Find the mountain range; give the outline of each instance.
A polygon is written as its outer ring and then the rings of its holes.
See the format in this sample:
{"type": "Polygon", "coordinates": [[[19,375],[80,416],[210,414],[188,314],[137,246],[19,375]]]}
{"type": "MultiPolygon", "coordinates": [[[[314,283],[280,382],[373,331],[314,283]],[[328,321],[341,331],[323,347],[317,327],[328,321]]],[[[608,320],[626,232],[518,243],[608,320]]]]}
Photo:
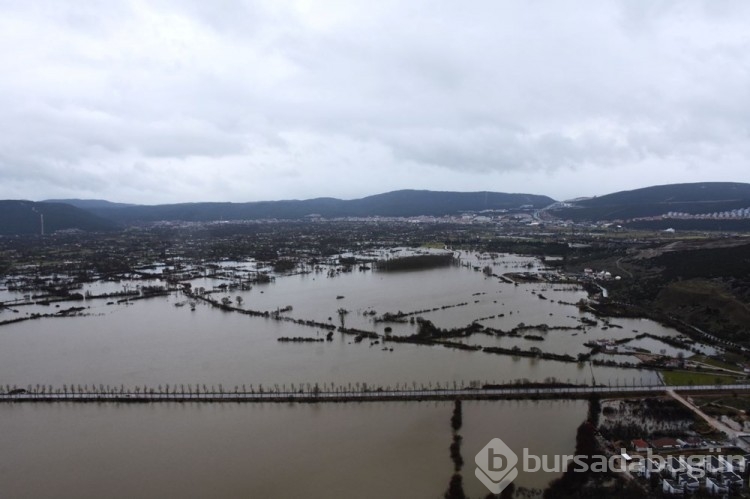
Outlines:
{"type": "Polygon", "coordinates": [[[344,200],[332,198],[319,198],[307,200],[268,201],[243,203],[188,203],[148,206],[132,206],[120,207],[104,206],[88,209],[92,213],[119,223],[127,223],[167,220],[200,221],[258,219],[298,219],[313,215],[329,218],[342,217],[404,217],[424,215],[437,216],[457,214],[463,211],[472,211],[513,209],[525,205],[535,208],[542,208],[554,202],[550,197],[527,194],[511,194],[492,192],[443,192],[412,190],[402,190],[351,200],[344,200]]]}
{"type": "Polygon", "coordinates": [[[744,183],[710,182],[707,183],[671,184],[618,192],[602,196],[576,201],[569,207],[553,210],[556,217],[578,221],[587,220],[595,221],[604,220],[623,220],[658,216],[673,212],[692,214],[707,214],[742,209],[750,207],[750,184],[744,183]]]}
{"type": "MultiPolygon", "coordinates": [[[[113,230],[138,223],[161,221],[199,221],[270,219],[301,219],[312,216],[328,218],[345,217],[397,217],[457,215],[462,213],[521,209],[543,210],[553,218],[576,221],[602,221],[615,220],[645,224],[644,219],[676,212],[698,215],[750,208],[750,183],[707,182],[656,186],[560,203],[544,195],[491,192],[444,192],[420,190],[401,190],[350,200],[327,198],[239,203],[205,202],[156,205],[140,205],[110,202],[103,200],[62,199],[39,202],[12,200],[0,201],[0,234],[40,234],[43,217],[45,233],[66,229],[89,231],[113,230]]],[[[750,229],[750,222],[742,220],[724,221],[723,227],[711,220],[694,221],[708,229],[732,226],[727,222],[748,222],[738,227],[750,229]]],[[[679,220],[678,225],[693,221],[679,220]]]]}
{"type": "Polygon", "coordinates": [[[59,230],[72,229],[77,229],[85,231],[105,231],[117,228],[116,224],[110,220],[104,219],[88,211],[69,204],[53,202],[36,202],[21,200],[0,200],[0,235],[41,234],[50,234],[59,230]]]}

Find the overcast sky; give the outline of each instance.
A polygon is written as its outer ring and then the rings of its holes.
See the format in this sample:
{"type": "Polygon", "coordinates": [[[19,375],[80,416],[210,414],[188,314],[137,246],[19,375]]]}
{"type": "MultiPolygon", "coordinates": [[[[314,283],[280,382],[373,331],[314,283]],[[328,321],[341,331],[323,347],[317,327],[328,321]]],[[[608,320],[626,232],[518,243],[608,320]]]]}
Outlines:
{"type": "Polygon", "coordinates": [[[321,197],[353,198],[403,188],[470,191],[531,192],[563,199],[664,183],[702,181],[750,181],[750,4],[745,0],[512,1],[330,0],[246,2],[223,0],[64,1],[0,0],[0,198],[102,198],[122,202],[241,201],[321,197]]]}

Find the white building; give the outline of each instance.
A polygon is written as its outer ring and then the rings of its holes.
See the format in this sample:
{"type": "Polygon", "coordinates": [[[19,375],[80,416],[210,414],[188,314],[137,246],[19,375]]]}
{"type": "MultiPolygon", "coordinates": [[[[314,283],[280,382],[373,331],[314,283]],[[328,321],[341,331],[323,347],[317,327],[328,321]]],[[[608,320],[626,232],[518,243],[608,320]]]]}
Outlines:
{"type": "Polygon", "coordinates": [[[717,476],[721,484],[733,490],[741,490],[744,486],[744,482],[742,478],[738,475],[732,472],[726,471],[717,476]]]}
{"type": "Polygon", "coordinates": [[[684,487],[678,484],[678,482],[672,479],[666,478],[662,480],[662,490],[664,494],[675,496],[680,496],[684,495],[684,487]]]}
{"type": "Polygon", "coordinates": [[[685,492],[691,493],[697,491],[700,487],[700,481],[695,477],[687,473],[683,473],[677,476],[677,484],[683,488],[685,492]]]}
{"type": "Polygon", "coordinates": [[[707,456],[705,462],[705,471],[710,474],[714,475],[722,473],[727,471],[725,464],[719,457],[715,456],[707,456]]]}
{"type": "Polygon", "coordinates": [[[706,477],[706,491],[711,495],[726,495],[729,491],[728,487],[724,486],[718,479],[710,477],[706,477]]]}

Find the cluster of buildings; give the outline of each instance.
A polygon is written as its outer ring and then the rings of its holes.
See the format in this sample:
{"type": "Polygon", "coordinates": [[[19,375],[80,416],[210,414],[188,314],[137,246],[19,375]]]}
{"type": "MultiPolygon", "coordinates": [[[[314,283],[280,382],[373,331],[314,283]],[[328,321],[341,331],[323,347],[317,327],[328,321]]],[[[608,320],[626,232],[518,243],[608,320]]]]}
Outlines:
{"type": "Polygon", "coordinates": [[[699,437],[695,436],[691,436],[683,439],[677,439],[669,437],[664,437],[651,440],[650,443],[642,439],[638,439],[630,441],[630,446],[633,451],[637,453],[644,453],[652,450],[657,452],[661,452],[685,449],[706,447],[712,445],[699,437]]]}
{"type": "Polygon", "coordinates": [[[693,214],[678,212],[669,212],[662,218],[681,219],[745,219],[750,218],[750,208],[745,208],[743,209],[737,209],[729,211],[709,213],[705,214],[693,214]]]}
{"type": "Polygon", "coordinates": [[[609,280],[613,279],[616,280],[620,280],[622,276],[616,275],[618,276],[613,276],[610,271],[603,270],[597,272],[590,268],[586,268],[584,271],[584,276],[590,278],[601,280],[609,280]]]}
{"type": "Polygon", "coordinates": [[[750,456],[710,456],[701,456],[701,460],[693,456],[669,457],[665,460],[647,459],[640,473],[646,478],[650,478],[653,473],[658,473],[660,478],[662,491],[665,495],[678,496],[695,493],[703,487],[708,495],[725,496],[742,491],[744,484],[743,474],[750,456]]]}
{"type": "MultiPolygon", "coordinates": [[[[654,439],[650,444],[640,439],[631,441],[631,448],[637,453],[648,453],[646,459],[638,462],[632,469],[646,480],[658,475],[663,494],[670,496],[681,496],[694,493],[703,488],[707,494],[724,497],[738,493],[744,489],[745,481],[743,477],[750,468],[750,455],[694,455],[664,456],[651,454],[651,449],[661,452],[684,452],[684,449],[701,447],[706,444],[698,437],[690,437],[684,440],[669,438],[654,439]]],[[[628,460],[634,459],[627,455],[623,455],[628,460]]]]}

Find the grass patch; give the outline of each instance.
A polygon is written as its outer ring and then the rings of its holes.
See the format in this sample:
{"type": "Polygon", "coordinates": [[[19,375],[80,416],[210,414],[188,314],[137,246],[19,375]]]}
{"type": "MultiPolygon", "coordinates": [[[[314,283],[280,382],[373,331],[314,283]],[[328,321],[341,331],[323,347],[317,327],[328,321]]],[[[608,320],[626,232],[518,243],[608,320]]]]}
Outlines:
{"type": "Polygon", "coordinates": [[[710,373],[704,373],[688,371],[662,371],[663,380],[667,385],[678,386],[703,385],[720,384],[731,384],[735,383],[735,377],[710,373]]]}
{"type": "Polygon", "coordinates": [[[737,395],[735,392],[735,394],[718,397],[714,396],[706,397],[694,396],[693,399],[701,406],[707,405],[712,403],[731,407],[740,411],[750,411],[750,397],[737,395]]]}
{"type": "Polygon", "coordinates": [[[731,417],[738,415],[739,411],[737,409],[725,406],[717,405],[706,405],[701,407],[701,410],[705,413],[709,415],[717,418],[725,415],[731,417]]]}
{"type": "Polygon", "coordinates": [[[736,371],[741,371],[741,368],[735,365],[712,358],[707,356],[701,355],[693,355],[689,360],[702,363],[713,366],[718,368],[731,370],[736,371]]]}

